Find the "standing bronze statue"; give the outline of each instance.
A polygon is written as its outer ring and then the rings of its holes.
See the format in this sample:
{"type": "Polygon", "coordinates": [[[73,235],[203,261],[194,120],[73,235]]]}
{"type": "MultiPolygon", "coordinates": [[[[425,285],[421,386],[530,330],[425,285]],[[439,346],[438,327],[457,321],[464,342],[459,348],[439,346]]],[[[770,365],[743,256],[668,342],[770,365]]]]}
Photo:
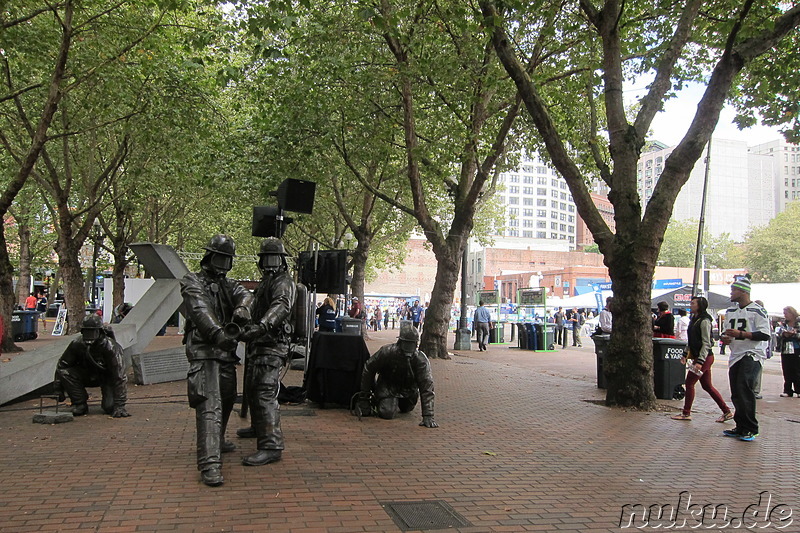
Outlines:
{"type": "Polygon", "coordinates": [[[73,340],[68,346],[58,362],[55,374],[55,382],[60,401],[64,399],[64,393],[70,397],[73,414],[77,416],[88,414],[88,395],[85,386],[101,386],[102,397],[101,405],[104,412],[116,418],[131,416],[126,410],[127,392],[127,379],[123,357],[123,350],[113,337],[111,330],[106,330],[100,317],[94,314],[84,318],[81,327],[81,338],[73,340]]]}
{"type": "Polygon", "coordinates": [[[247,344],[245,379],[245,395],[251,416],[251,427],[237,430],[239,437],[255,437],[257,441],[257,452],[242,459],[245,466],[260,466],[279,461],[285,445],[280,423],[280,408],[277,400],[280,384],[280,373],[287,359],[292,330],[290,319],[296,295],[296,287],[288,272],[285,247],[279,238],[270,237],[263,240],[260,247],[258,266],[263,276],[256,292],[252,310],[253,324],[247,327],[241,337],[247,344]]]}
{"type": "Polygon", "coordinates": [[[225,235],[215,235],[206,246],[200,272],[187,274],[180,283],[186,320],[185,333],[186,354],[190,364],[187,379],[189,405],[196,410],[197,444],[197,464],[204,484],[218,487],[224,480],[221,471],[221,453],[235,450],[235,445],[224,440],[225,431],[236,397],[236,375],[235,364],[240,360],[236,354],[239,330],[249,322],[253,295],[236,282],[225,277],[232,267],[236,247],[233,239],[225,235]]]}
{"type": "Polygon", "coordinates": [[[409,323],[403,323],[397,343],[385,345],[367,360],[363,370],[358,408],[362,415],[372,414],[373,409],[380,418],[391,419],[399,413],[412,412],[417,402],[421,397],[422,422],[418,425],[434,429],[439,426],[434,420],[434,386],[430,363],[426,355],[417,348],[419,341],[419,330],[409,323]]]}

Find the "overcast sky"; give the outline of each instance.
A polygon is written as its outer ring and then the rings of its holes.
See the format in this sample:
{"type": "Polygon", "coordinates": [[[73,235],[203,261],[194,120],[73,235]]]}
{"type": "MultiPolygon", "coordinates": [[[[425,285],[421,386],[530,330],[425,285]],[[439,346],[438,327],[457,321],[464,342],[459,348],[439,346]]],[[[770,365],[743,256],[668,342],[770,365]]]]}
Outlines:
{"type": "MultiPolygon", "coordinates": [[[[706,87],[699,84],[693,84],[681,92],[677,97],[670,100],[665,104],[665,110],[659,113],[654,119],[651,127],[653,140],[657,140],[665,143],[670,146],[676,145],[685,134],[696,111],[696,107],[706,87]]],[[[714,138],[740,140],[747,142],[749,146],[778,139],[781,135],[777,128],[757,126],[740,131],[732,121],[735,115],[732,108],[726,107],[722,113],[714,134],[714,138]]],[[[637,85],[625,91],[627,100],[634,101],[645,94],[644,84],[637,85]]]]}

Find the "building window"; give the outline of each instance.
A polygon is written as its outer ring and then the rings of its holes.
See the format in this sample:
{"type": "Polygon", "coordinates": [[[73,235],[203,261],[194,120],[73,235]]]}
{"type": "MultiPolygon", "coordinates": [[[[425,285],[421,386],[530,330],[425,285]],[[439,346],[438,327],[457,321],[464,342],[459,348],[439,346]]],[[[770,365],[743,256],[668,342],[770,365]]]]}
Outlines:
{"type": "Polygon", "coordinates": [[[532,238],[533,234],[533,232],[531,231],[523,231],[523,237],[526,238],[532,238]]]}
{"type": "Polygon", "coordinates": [[[515,219],[512,219],[508,221],[508,226],[511,227],[518,227],[519,223],[519,221],[515,219]]]}
{"type": "Polygon", "coordinates": [[[552,211],[550,217],[550,218],[558,220],[558,213],[554,211],[552,211]]]}
{"type": "Polygon", "coordinates": [[[575,206],[573,205],[569,205],[568,207],[568,211],[570,212],[574,212],[575,210],[575,206]]]}
{"type": "Polygon", "coordinates": [[[560,209],[564,211],[568,210],[567,209],[566,203],[562,203],[564,202],[560,203],[560,209]]]}
{"type": "Polygon", "coordinates": [[[529,228],[534,226],[533,220],[528,219],[524,219],[523,222],[523,227],[529,227],[529,228]]]}
{"type": "Polygon", "coordinates": [[[566,182],[562,181],[560,184],[560,188],[564,190],[567,189],[567,185],[566,182]]]}
{"type": "Polygon", "coordinates": [[[568,215],[568,222],[573,223],[574,221],[574,216],[570,215],[569,217],[568,215]]]}
{"type": "Polygon", "coordinates": [[[559,217],[560,220],[562,221],[566,221],[566,215],[563,213],[561,213],[559,217]]]}
{"type": "Polygon", "coordinates": [[[537,216],[543,218],[547,216],[547,211],[545,210],[540,210],[537,210],[537,216]]]}
{"type": "Polygon", "coordinates": [[[510,177],[509,182],[512,183],[518,183],[519,181],[519,175],[515,174],[512,174],[510,177]]]}
{"type": "Polygon", "coordinates": [[[558,234],[556,233],[551,233],[550,236],[550,238],[556,240],[554,239],[558,239],[558,234]]]}
{"type": "Polygon", "coordinates": [[[523,216],[528,217],[530,217],[534,216],[534,212],[533,209],[523,209],[523,216]]]}
{"type": "Polygon", "coordinates": [[[508,203],[514,205],[518,204],[519,202],[519,198],[517,197],[509,197],[508,199],[508,203]]]}
{"type": "Polygon", "coordinates": [[[547,173],[547,168],[543,166],[538,166],[537,169],[537,174],[541,174],[546,175],[547,173]]]}
{"type": "Polygon", "coordinates": [[[546,229],[547,225],[547,222],[545,221],[539,220],[541,221],[537,221],[536,228],[546,229]]]}
{"type": "Polygon", "coordinates": [[[534,194],[534,189],[531,187],[523,187],[523,194],[530,195],[534,194]]]}
{"type": "Polygon", "coordinates": [[[554,198],[558,198],[559,196],[559,194],[557,190],[552,190],[551,192],[551,196],[554,198]]]}
{"type": "Polygon", "coordinates": [[[523,205],[530,206],[534,205],[533,204],[533,199],[531,198],[523,198],[523,205]]]}
{"type": "Polygon", "coordinates": [[[547,178],[542,176],[538,176],[540,177],[537,177],[537,184],[540,185],[546,185],[547,183],[547,178]]]}
{"type": "Polygon", "coordinates": [[[574,230],[574,226],[568,226],[568,230],[566,230],[570,233],[574,233],[575,229],[574,230]]]}
{"type": "Polygon", "coordinates": [[[519,231],[515,229],[510,229],[512,230],[508,230],[508,236],[511,237],[518,237],[519,235],[519,231]]]}
{"type": "Polygon", "coordinates": [[[532,184],[533,182],[533,177],[531,176],[524,176],[523,183],[528,184],[532,184]]]}
{"type": "Polygon", "coordinates": [[[552,179],[551,182],[551,186],[554,188],[558,188],[559,186],[558,180],[554,179],[552,179]]]}
{"type": "Polygon", "coordinates": [[[556,222],[552,222],[550,226],[550,229],[555,230],[559,229],[558,228],[558,223],[556,222]]]}
{"type": "Polygon", "coordinates": [[[510,208],[509,211],[509,215],[513,216],[517,216],[519,212],[519,209],[517,208],[510,208]]]}
{"type": "Polygon", "coordinates": [[[544,207],[548,206],[547,205],[547,200],[545,199],[537,199],[537,206],[544,207]]]}
{"type": "Polygon", "coordinates": [[[547,193],[545,188],[537,188],[537,195],[540,196],[546,196],[547,193]]]}
{"type": "Polygon", "coordinates": [[[519,192],[519,187],[517,186],[512,186],[510,187],[509,188],[509,194],[518,194],[519,192]]]}
{"type": "Polygon", "coordinates": [[[572,236],[570,236],[569,239],[568,239],[570,243],[574,243],[575,242],[575,238],[572,236]]]}
{"type": "MultiPolygon", "coordinates": [[[[567,200],[568,196],[567,194],[562,192],[561,194],[560,192],[560,199],[563,200],[567,200]]],[[[571,198],[570,199],[571,201],[571,198]]]]}
{"type": "Polygon", "coordinates": [[[553,200],[550,203],[551,208],[556,209],[558,208],[558,202],[553,200]]]}
{"type": "Polygon", "coordinates": [[[529,165],[524,165],[522,168],[523,172],[531,174],[534,173],[534,167],[529,165]]]}
{"type": "Polygon", "coordinates": [[[560,224],[558,230],[564,232],[566,231],[566,225],[564,224],[560,224]]]}
{"type": "Polygon", "coordinates": [[[536,235],[537,235],[537,238],[541,239],[545,239],[546,237],[546,232],[540,231],[538,231],[536,235]]]}

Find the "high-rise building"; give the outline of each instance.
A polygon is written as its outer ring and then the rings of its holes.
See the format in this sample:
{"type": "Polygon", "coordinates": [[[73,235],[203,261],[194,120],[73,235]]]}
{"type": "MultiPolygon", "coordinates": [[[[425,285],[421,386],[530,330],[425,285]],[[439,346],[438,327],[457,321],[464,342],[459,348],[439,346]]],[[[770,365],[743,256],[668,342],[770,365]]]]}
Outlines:
{"type": "Polygon", "coordinates": [[[501,174],[500,181],[504,186],[504,190],[498,193],[505,208],[505,223],[500,235],[494,237],[498,247],[509,248],[521,248],[566,251],[575,249],[577,216],[576,208],[566,183],[556,170],[535,156],[524,156],[516,169],[501,174]]]}
{"type": "MultiPolygon", "coordinates": [[[[726,233],[735,241],[742,241],[748,230],[768,222],[775,215],[774,182],[770,175],[770,160],[749,154],[746,142],[714,138],[711,142],[711,149],[705,217],[705,227],[711,235],[717,236],[726,233]]],[[[673,208],[672,218],[679,220],[699,220],[707,162],[705,155],[695,164],[688,180],[680,191],[673,208]]],[[[651,150],[642,154],[638,163],[637,174],[640,195],[644,209],[651,198],[657,182],[663,170],[665,162],[675,147],[653,145],[651,150]]]]}
{"type": "Polygon", "coordinates": [[[775,214],[782,212],[786,209],[787,204],[800,198],[800,146],[788,142],[783,138],[750,147],[750,154],[768,156],[772,158],[772,174],[774,181],[774,204],[775,214]]]}

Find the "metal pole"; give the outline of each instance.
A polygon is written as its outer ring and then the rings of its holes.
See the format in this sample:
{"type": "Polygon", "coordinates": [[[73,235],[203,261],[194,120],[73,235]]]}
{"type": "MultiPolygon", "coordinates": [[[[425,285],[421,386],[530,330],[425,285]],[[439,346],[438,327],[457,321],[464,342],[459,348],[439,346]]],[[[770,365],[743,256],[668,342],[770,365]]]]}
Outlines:
{"type": "Polygon", "coordinates": [[[705,210],[710,170],[710,166],[711,160],[710,156],[711,152],[711,139],[709,139],[707,147],[707,153],[705,163],[705,169],[703,191],[701,201],[700,217],[698,227],[693,278],[692,293],[692,297],[696,297],[698,293],[699,275],[701,267],[702,255],[703,238],[705,218],[705,210]]]}
{"type": "Polygon", "coordinates": [[[454,345],[455,350],[467,351],[471,349],[471,334],[467,324],[467,271],[469,248],[469,242],[467,238],[462,255],[461,276],[461,310],[459,322],[459,326],[456,332],[456,337],[454,345]]]}

